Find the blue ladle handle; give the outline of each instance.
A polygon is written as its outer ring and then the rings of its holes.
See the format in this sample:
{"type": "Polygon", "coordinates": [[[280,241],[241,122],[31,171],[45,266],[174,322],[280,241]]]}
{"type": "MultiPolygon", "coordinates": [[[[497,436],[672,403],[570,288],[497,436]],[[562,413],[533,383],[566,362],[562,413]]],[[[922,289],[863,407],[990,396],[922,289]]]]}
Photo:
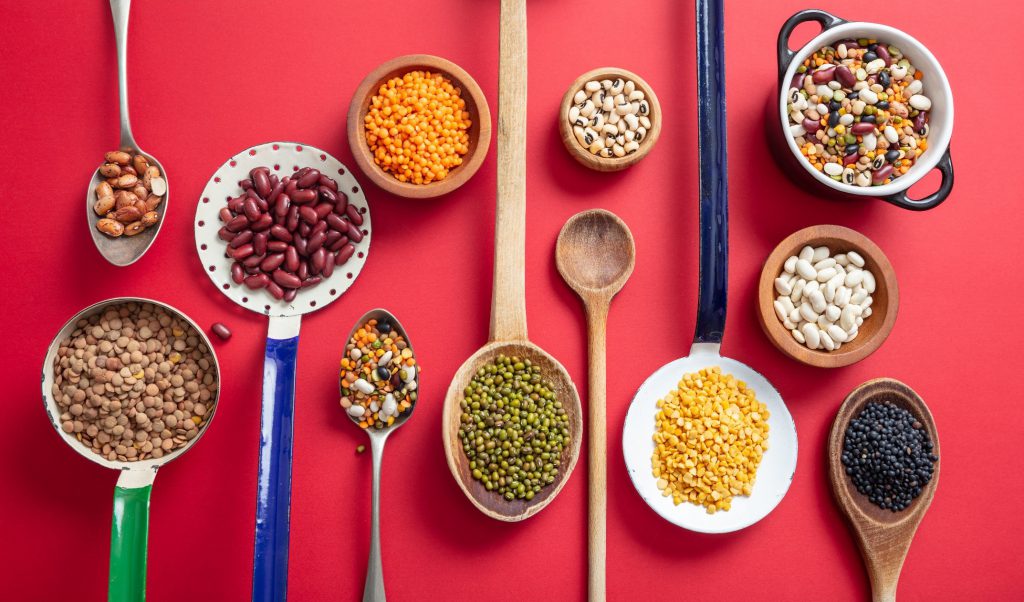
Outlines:
{"type": "Polygon", "coordinates": [[[253,602],[278,602],[286,599],[289,549],[289,531],[296,364],[300,316],[288,317],[271,317],[265,353],[259,458],[252,596],[253,602]]]}
{"type": "Polygon", "coordinates": [[[700,253],[699,296],[694,343],[721,344],[726,318],[728,270],[728,201],[724,33],[724,15],[723,0],[696,0],[697,74],[698,78],[699,188],[700,253]]]}

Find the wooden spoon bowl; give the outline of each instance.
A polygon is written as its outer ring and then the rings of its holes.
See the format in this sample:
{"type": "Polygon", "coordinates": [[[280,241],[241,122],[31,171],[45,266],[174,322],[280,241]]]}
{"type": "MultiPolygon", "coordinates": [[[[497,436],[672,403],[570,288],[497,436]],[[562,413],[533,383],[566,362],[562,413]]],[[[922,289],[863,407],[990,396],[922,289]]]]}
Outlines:
{"type": "Polygon", "coordinates": [[[876,601],[895,600],[895,591],[901,568],[914,535],[933,498],[939,477],[941,457],[938,435],[932,415],[924,401],[908,385],[893,379],[883,378],[866,382],[852,391],[840,407],[831,430],[828,443],[828,458],[830,481],[833,494],[856,537],[857,543],[865,562],[876,601]],[[933,454],[940,458],[935,464],[932,478],[906,509],[896,512],[878,507],[856,489],[851,479],[847,476],[841,459],[846,429],[850,422],[869,402],[890,402],[911,412],[924,427],[933,445],[933,454]]]}
{"type": "Polygon", "coordinates": [[[564,367],[536,345],[524,340],[512,342],[491,342],[480,349],[463,364],[453,379],[448,391],[443,410],[443,439],[448,465],[456,481],[469,499],[481,512],[494,519],[510,522],[526,519],[543,509],[561,490],[574,468],[578,459],[582,435],[581,403],[576,388],[564,367]],[[469,460],[463,450],[459,434],[462,413],[461,404],[466,387],[479,369],[503,354],[530,360],[541,367],[542,377],[554,385],[553,391],[561,402],[569,421],[570,443],[562,452],[558,476],[555,482],[544,487],[529,501],[519,499],[508,501],[495,492],[486,490],[482,483],[472,477],[469,460]]]}
{"type": "Polygon", "coordinates": [[[347,118],[347,133],[350,147],[357,164],[370,180],[389,193],[406,198],[431,198],[446,194],[460,187],[476,173],[486,156],[490,144],[491,132],[491,119],[486,98],[476,81],[461,67],[443,58],[431,55],[420,54],[397,57],[382,64],[365,78],[354,93],[347,118]],[[377,165],[365,137],[364,119],[369,110],[371,100],[382,84],[395,77],[400,77],[413,70],[422,70],[441,74],[460,90],[472,123],[469,132],[469,151],[463,158],[462,164],[452,169],[444,179],[425,184],[418,184],[400,181],[377,165]]]}
{"type": "Polygon", "coordinates": [[[763,330],[771,342],[786,355],[802,363],[817,367],[832,368],[850,365],[863,359],[879,348],[891,331],[896,320],[899,302],[899,293],[895,273],[891,264],[880,248],[863,234],[845,227],[833,225],[816,225],[799,230],[780,242],[765,261],[758,286],[758,317],[763,330]],[[827,246],[833,254],[855,251],[865,259],[865,268],[871,271],[876,280],[876,289],[872,296],[872,315],[865,319],[856,339],[835,351],[813,350],[796,341],[777,316],[773,304],[777,297],[774,281],[783,271],[783,265],[787,258],[798,253],[805,246],[827,246]]]}
{"type": "Polygon", "coordinates": [[[563,97],[558,114],[559,129],[564,146],[577,161],[588,168],[603,172],[618,171],[628,168],[643,159],[654,146],[660,136],[662,117],[661,107],[657,97],[650,85],[636,74],[624,69],[613,67],[603,67],[586,72],[576,79],[568,89],[563,97]],[[619,77],[634,81],[637,90],[643,91],[650,107],[651,127],[635,152],[621,157],[604,158],[593,154],[579,143],[569,122],[569,110],[573,106],[574,96],[589,81],[595,79],[614,79],[619,77]]]}

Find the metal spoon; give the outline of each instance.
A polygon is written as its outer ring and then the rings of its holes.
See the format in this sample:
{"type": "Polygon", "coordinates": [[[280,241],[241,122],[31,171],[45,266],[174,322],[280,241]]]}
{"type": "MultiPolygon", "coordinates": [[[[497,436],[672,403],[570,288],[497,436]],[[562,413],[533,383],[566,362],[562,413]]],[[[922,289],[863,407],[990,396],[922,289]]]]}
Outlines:
{"type": "Polygon", "coordinates": [[[117,51],[120,111],[120,140],[119,149],[125,152],[143,154],[150,164],[159,168],[163,179],[168,183],[166,192],[159,208],[160,220],[154,225],[134,236],[109,237],[97,230],[96,223],[103,216],[98,216],[93,209],[96,199],[95,191],[99,183],[106,179],[96,169],[87,189],[85,209],[90,232],[96,248],[105,259],[116,266],[127,266],[138,260],[153,244],[166,216],[170,194],[169,179],[161,163],[151,155],[142,150],[136,142],[131,131],[128,108],[127,69],[126,52],[129,12],[131,0],[110,0],[111,10],[113,17],[117,51]]]}
{"type": "Polygon", "coordinates": [[[606,399],[606,326],[611,300],[621,289],[633,271],[635,260],[635,245],[631,232],[622,220],[608,211],[597,209],[578,213],[567,221],[559,234],[556,246],[556,263],[561,276],[583,301],[588,322],[589,378],[589,521],[588,538],[589,560],[589,601],[605,600],[607,486],[606,399]]]}
{"type": "Polygon", "coordinates": [[[145,599],[148,531],[151,489],[159,468],[182,455],[198,442],[207,431],[219,406],[220,386],[220,366],[209,340],[201,328],[183,313],[172,306],[150,299],[130,297],[120,297],[99,302],[82,310],[66,322],[51,342],[42,370],[42,393],[45,410],[56,432],[76,452],[87,459],[119,473],[114,492],[109,569],[108,600],[118,602],[140,602],[145,599]],[[63,341],[75,331],[80,320],[105,312],[107,308],[130,302],[149,303],[159,307],[189,323],[208,349],[213,360],[212,370],[218,384],[217,393],[211,403],[206,425],[199,431],[198,435],[183,446],[158,458],[153,457],[133,462],[114,461],[94,452],[77,439],[74,434],[65,432],[61,424],[62,409],[53,395],[54,373],[54,360],[63,341]]]}
{"type": "MultiPolygon", "coordinates": [[[[364,602],[382,602],[386,599],[383,580],[379,522],[380,486],[383,448],[388,436],[407,421],[416,407],[415,402],[408,411],[398,416],[391,425],[378,429],[372,427],[364,429],[370,439],[373,466],[372,497],[371,540],[367,572],[363,596],[364,602]]],[[[403,326],[391,313],[383,309],[378,308],[369,311],[360,318],[354,326],[345,342],[350,341],[357,331],[371,319],[376,320],[378,324],[385,322],[391,325],[392,331],[401,336],[406,342],[409,350],[413,350],[411,342],[403,326]]],[[[346,413],[358,427],[359,420],[346,413]]],[[[418,373],[414,381],[418,384],[418,373]]]]}

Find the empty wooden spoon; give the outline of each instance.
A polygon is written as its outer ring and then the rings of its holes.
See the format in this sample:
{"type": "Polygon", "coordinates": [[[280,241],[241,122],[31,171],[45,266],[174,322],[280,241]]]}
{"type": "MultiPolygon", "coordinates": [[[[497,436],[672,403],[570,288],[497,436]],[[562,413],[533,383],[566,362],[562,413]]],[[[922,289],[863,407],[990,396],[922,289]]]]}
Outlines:
{"type": "Polygon", "coordinates": [[[867,569],[875,602],[894,602],[900,572],[914,535],[933,498],[938,481],[941,459],[938,436],[932,415],[923,400],[907,385],[894,379],[882,378],[864,383],[851,392],[841,406],[831,429],[828,446],[830,480],[833,493],[855,536],[867,569]],[[930,481],[906,509],[896,512],[879,507],[858,491],[846,473],[841,459],[845,432],[850,422],[870,402],[890,402],[911,412],[923,426],[932,442],[934,455],[940,458],[934,465],[934,472],[930,481]]]}
{"type": "Polygon", "coordinates": [[[608,211],[596,209],[578,213],[567,221],[559,235],[556,247],[556,263],[561,276],[583,301],[588,323],[589,382],[588,387],[589,493],[588,548],[589,566],[588,589],[591,602],[605,600],[607,486],[606,399],[606,324],[611,301],[628,279],[633,270],[635,261],[635,245],[631,232],[622,220],[608,211]]]}
{"type": "Polygon", "coordinates": [[[526,0],[501,0],[497,157],[498,171],[493,292],[489,341],[464,363],[454,377],[447,393],[443,413],[443,438],[448,465],[459,486],[477,508],[490,517],[504,521],[519,521],[534,515],[547,505],[562,488],[577,462],[582,427],[579,396],[567,372],[559,362],[527,339],[525,303],[525,195],[526,81],[526,0]],[[550,382],[569,419],[570,444],[563,450],[557,480],[543,488],[530,500],[507,500],[472,477],[469,461],[460,442],[461,403],[466,386],[481,367],[493,361],[501,354],[528,359],[541,368],[542,376],[550,382]]]}

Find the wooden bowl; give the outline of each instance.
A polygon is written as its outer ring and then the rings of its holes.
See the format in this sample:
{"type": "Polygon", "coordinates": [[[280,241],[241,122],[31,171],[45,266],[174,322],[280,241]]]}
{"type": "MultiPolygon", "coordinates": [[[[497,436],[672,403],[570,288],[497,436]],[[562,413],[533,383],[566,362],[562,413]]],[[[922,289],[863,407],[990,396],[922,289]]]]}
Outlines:
{"type": "Polygon", "coordinates": [[[406,198],[429,198],[444,195],[458,188],[472,177],[478,169],[486,156],[491,136],[491,119],[486,99],[480,87],[468,73],[450,61],[436,56],[420,54],[402,56],[385,62],[367,76],[354,92],[347,119],[347,131],[350,147],[357,164],[370,180],[389,193],[406,198]],[[382,84],[395,77],[400,77],[413,70],[425,70],[441,74],[460,90],[472,122],[469,132],[469,151],[463,158],[463,163],[452,169],[444,179],[425,184],[416,184],[397,180],[392,173],[385,171],[376,164],[365,137],[364,119],[369,110],[370,101],[382,84]]]}
{"type": "Polygon", "coordinates": [[[466,361],[455,376],[449,388],[443,410],[442,434],[448,465],[459,487],[479,510],[489,517],[506,522],[521,521],[537,513],[556,497],[572,473],[578,459],[583,430],[580,401],[577,391],[564,367],[539,348],[528,341],[500,342],[486,344],[466,361]],[[501,354],[529,359],[541,367],[543,377],[553,384],[557,399],[561,401],[568,417],[571,441],[562,451],[558,475],[554,483],[544,487],[530,500],[506,500],[495,492],[486,490],[482,483],[472,477],[469,461],[463,450],[459,432],[461,421],[463,392],[479,368],[497,358],[501,354]]]}
{"type": "Polygon", "coordinates": [[[899,294],[895,274],[891,264],[879,247],[864,235],[851,229],[834,225],[818,225],[799,230],[780,242],[766,260],[760,277],[758,293],[759,320],[766,335],[778,349],[793,359],[808,365],[826,368],[846,366],[862,360],[876,350],[890,333],[897,317],[899,294]],[[785,259],[797,254],[805,246],[827,246],[833,254],[855,251],[865,259],[865,268],[871,271],[876,280],[876,289],[873,294],[872,315],[865,319],[856,339],[836,351],[812,350],[795,340],[776,315],[773,304],[777,296],[773,283],[782,271],[785,259]]]}
{"type": "Polygon", "coordinates": [[[637,75],[627,70],[614,67],[602,67],[585,73],[575,80],[563,97],[558,115],[561,138],[566,148],[575,159],[586,167],[603,172],[619,171],[631,166],[644,158],[653,147],[659,138],[662,124],[662,114],[658,98],[647,82],[637,75]],[[588,81],[595,79],[614,79],[619,77],[631,80],[635,83],[636,89],[643,91],[650,106],[649,116],[652,126],[636,152],[620,157],[604,158],[591,153],[577,141],[571,125],[568,119],[569,111],[573,104],[574,96],[588,81]]]}
{"type": "Polygon", "coordinates": [[[915,532],[932,501],[938,482],[941,463],[939,440],[933,417],[924,401],[906,384],[890,378],[882,378],[866,382],[852,391],[840,407],[831,429],[828,444],[828,458],[830,481],[833,494],[854,533],[869,574],[876,599],[895,599],[896,586],[900,571],[915,532]],[[846,474],[841,458],[846,428],[851,420],[860,413],[866,404],[872,402],[889,402],[910,412],[923,425],[933,445],[932,453],[940,459],[934,463],[933,477],[906,509],[897,512],[880,508],[858,491],[852,481],[846,474]]]}

